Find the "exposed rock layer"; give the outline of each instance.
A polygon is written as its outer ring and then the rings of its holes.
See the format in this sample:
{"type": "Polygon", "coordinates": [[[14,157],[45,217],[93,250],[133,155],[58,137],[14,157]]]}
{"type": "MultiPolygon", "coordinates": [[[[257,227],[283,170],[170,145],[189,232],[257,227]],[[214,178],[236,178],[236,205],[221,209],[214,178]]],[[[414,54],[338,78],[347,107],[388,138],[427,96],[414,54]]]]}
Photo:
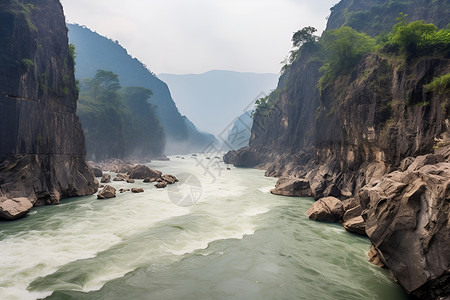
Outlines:
{"type": "Polygon", "coordinates": [[[69,52],[66,26],[62,8],[58,0],[43,0],[29,5],[16,1],[9,0],[0,2],[0,18],[2,22],[0,29],[0,183],[0,198],[7,199],[22,197],[28,198],[33,205],[58,204],[61,198],[91,194],[97,190],[98,184],[91,169],[86,163],[84,137],[75,112],[76,108],[77,91],[75,87],[73,62],[69,52]]]}

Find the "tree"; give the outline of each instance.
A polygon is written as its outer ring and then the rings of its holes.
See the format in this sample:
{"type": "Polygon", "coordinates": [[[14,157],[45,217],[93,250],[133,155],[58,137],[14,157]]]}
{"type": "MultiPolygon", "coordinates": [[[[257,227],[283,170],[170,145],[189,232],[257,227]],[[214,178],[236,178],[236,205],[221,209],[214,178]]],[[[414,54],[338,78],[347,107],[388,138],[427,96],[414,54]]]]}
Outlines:
{"type": "Polygon", "coordinates": [[[302,46],[303,44],[316,41],[316,37],[317,38],[314,34],[317,30],[316,28],[309,26],[307,26],[296,32],[294,34],[292,38],[293,46],[298,48],[302,46]]]}
{"type": "Polygon", "coordinates": [[[109,96],[114,93],[118,91],[121,88],[119,78],[118,80],[118,75],[110,71],[101,70],[97,70],[97,72],[95,76],[92,80],[93,85],[96,90],[96,94],[99,92],[103,94],[105,96],[109,96]]]}
{"type": "Polygon", "coordinates": [[[320,70],[324,73],[323,74],[319,81],[319,88],[322,90],[333,80],[339,75],[346,73],[353,69],[365,54],[375,49],[376,43],[375,39],[368,36],[364,33],[359,33],[350,27],[344,26],[343,27],[325,32],[322,37],[321,42],[325,51],[326,55],[325,63],[320,70]]]}

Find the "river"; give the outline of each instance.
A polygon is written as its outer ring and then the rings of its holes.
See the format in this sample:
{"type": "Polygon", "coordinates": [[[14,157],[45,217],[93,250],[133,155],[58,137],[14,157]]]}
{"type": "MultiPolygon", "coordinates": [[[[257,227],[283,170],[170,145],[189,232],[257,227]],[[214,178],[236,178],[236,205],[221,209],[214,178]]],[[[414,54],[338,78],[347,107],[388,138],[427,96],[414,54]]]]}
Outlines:
{"type": "Polygon", "coordinates": [[[147,165],[166,173],[176,175],[181,182],[160,190],[139,180],[134,184],[114,181],[111,185],[117,188],[143,187],[146,192],[139,194],[123,193],[112,199],[98,200],[93,196],[63,200],[60,205],[35,208],[25,218],[12,222],[0,222],[0,299],[285,299],[378,299],[387,300],[409,299],[389,276],[388,271],[369,264],[367,254],[371,244],[367,239],[347,232],[339,225],[310,221],[305,213],[314,201],[309,198],[293,198],[270,195],[270,191],[277,179],[264,177],[263,170],[228,168],[218,159],[207,159],[201,155],[171,157],[171,161],[163,162],[156,161],[147,165]]]}

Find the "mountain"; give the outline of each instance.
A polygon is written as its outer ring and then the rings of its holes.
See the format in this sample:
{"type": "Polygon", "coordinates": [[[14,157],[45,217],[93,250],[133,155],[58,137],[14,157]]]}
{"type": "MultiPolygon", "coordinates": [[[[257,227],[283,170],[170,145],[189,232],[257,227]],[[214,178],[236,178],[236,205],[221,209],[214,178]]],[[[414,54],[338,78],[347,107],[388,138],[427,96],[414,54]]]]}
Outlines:
{"type": "Polygon", "coordinates": [[[242,73],[230,71],[213,70],[202,74],[188,74],[184,75],[164,74],[158,74],[158,77],[168,84],[175,100],[181,112],[189,117],[200,129],[209,131],[223,140],[227,138],[223,135],[227,130],[231,130],[232,123],[237,117],[246,111],[253,108],[253,104],[255,99],[267,94],[276,87],[278,75],[269,73],[265,74],[251,73],[242,73]]]}
{"type": "Polygon", "coordinates": [[[77,92],[74,75],[74,63],[69,51],[66,25],[62,7],[58,1],[42,0],[29,5],[17,0],[5,0],[0,3],[0,86],[0,184],[0,218],[14,219],[25,215],[33,205],[58,204],[61,198],[89,195],[97,191],[98,184],[91,169],[86,163],[84,137],[76,113],[77,92]]]}
{"type": "Polygon", "coordinates": [[[183,117],[179,112],[173,100],[166,84],[149,71],[145,65],[140,62],[137,58],[132,58],[122,46],[117,41],[113,41],[98,34],[85,27],[73,24],[68,24],[70,43],[74,44],[76,49],[76,78],[81,81],[84,78],[93,78],[99,69],[109,71],[119,75],[119,79],[122,86],[127,87],[143,87],[149,89],[153,92],[149,102],[156,107],[156,113],[165,132],[166,136],[166,154],[185,153],[200,151],[207,146],[209,142],[214,141],[213,137],[202,132],[190,130],[183,117]],[[184,148],[178,148],[179,143],[183,143],[184,148]]]}
{"type": "Polygon", "coordinates": [[[249,146],[249,141],[251,137],[251,130],[253,123],[252,114],[254,110],[249,110],[244,113],[237,118],[233,124],[231,130],[227,134],[227,139],[223,142],[222,149],[225,151],[234,150],[249,146]]]}
{"type": "Polygon", "coordinates": [[[343,0],[333,7],[326,30],[320,38],[305,34],[300,47],[293,49],[296,54],[280,78],[278,88],[260,102],[256,108],[249,147],[227,153],[224,161],[243,167],[264,167],[267,175],[281,177],[272,193],[293,196],[312,196],[318,201],[308,212],[313,220],[316,209],[323,215],[335,208],[330,203],[334,202],[343,212],[338,218],[349,231],[366,235],[372,243],[371,257],[387,267],[407,293],[419,299],[448,299],[450,295],[450,236],[449,232],[450,214],[450,100],[450,30],[446,28],[450,14],[448,1],[364,1],[343,0]],[[363,34],[343,25],[352,25],[368,34],[363,34]],[[418,20],[435,23],[438,27],[418,20]]]}

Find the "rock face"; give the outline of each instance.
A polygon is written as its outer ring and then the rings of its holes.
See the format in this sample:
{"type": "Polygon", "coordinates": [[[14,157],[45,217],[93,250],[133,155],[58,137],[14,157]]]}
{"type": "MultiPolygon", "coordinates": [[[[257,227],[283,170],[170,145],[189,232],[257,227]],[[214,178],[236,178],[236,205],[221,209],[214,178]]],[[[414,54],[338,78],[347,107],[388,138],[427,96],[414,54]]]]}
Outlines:
{"type": "Polygon", "coordinates": [[[381,261],[388,267],[406,291],[421,299],[437,299],[441,296],[450,294],[450,191],[450,160],[444,161],[443,155],[427,155],[416,158],[404,172],[396,171],[389,174],[381,180],[363,188],[359,195],[361,203],[364,209],[363,216],[366,223],[366,232],[373,244],[381,261]]]}
{"type": "Polygon", "coordinates": [[[61,198],[94,194],[99,187],[91,168],[86,164],[84,137],[75,112],[77,95],[74,77],[74,64],[69,52],[66,26],[62,8],[58,1],[50,0],[43,0],[28,6],[16,1],[1,1],[0,6],[0,18],[2,22],[0,29],[0,175],[0,197],[10,199],[25,197],[34,205],[57,204],[61,198]]]}
{"type": "Polygon", "coordinates": [[[334,197],[327,197],[316,201],[313,205],[307,212],[308,217],[312,220],[318,221],[329,222],[336,222],[341,220],[344,214],[344,210],[342,202],[338,199],[334,197]]]}
{"type": "Polygon", "coordinates": [[[102,190],[98,192],[97,197],[99,199],[104,199],[116,197],[116,190],[114,187],[107,185],[102,189],[102,190]]]}
{"type": "Polygon", "coordinates": [[[291,196],[308,197],[312,196],[312,192],[310,186],[309,181],[304,179],[298,179],[294,178],[282,177],[277,182],[275,189],[272,189],[271,192],[273,194],[287,196],[291,196]]]}
{"type": "MultiPolygon", "coordinates": [[[[299,178],[308,181],[312,196],[316,199],[333,196],[341,200],[352,198],[357,204],[345,208],[344,227],[358,233],[368,233],[380,258],[393,272],[406,291],[425,299],[448,298],[450,293],[444,286],[449,286],[448,241],[449,232],[446,193],[448,175],[441,157],[448,158],[443,153],[433,154],[434,149],[450,144],[450,96],[448,88],[441,93],[424,88],[435,78],[450,73],[448,55],[419,57],[410,61],[394,59],[391,51],[367,53],[349,73],[340,75],[319,93],[317,86],[321,74],[318,70],[322,67],[319,45],[311,44],[301,49],[301,53],[280,77],[278,88],[267,99],[268,105],[255,112],[249,147],[226,154],[223,161],[237,165],[265,166],[267,176],[299,178]]],[[[338,28],[351,20],[353,16],[366,14],[374,17],[358,23],[361,29],[370,29],[370,34],[377,35],[383,29],[372,22],[386,19],[384,15],[377,15],[377,12],[390,10],[387,1],[343,1],[333,8],[329,20],[328,28],[338,28]]],[[[438,24],[447,24],[448,7],[429,2],[402,1],[414,20],[421,19],[438,24]]],[[[321,216],[320,212],[330,209],[321,202],[315,214],[321,216]]]]}

